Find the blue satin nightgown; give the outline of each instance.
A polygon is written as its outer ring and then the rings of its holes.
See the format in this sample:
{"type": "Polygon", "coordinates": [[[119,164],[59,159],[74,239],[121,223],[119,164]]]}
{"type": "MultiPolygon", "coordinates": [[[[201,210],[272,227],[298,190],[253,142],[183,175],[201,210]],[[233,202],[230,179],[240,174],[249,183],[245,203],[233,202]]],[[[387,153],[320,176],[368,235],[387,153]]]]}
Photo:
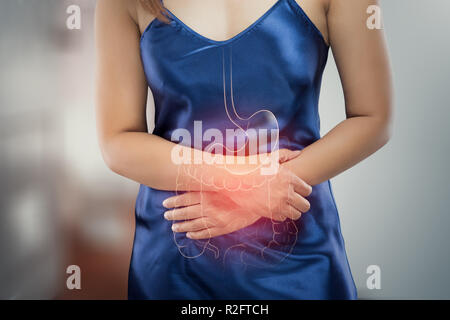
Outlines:
{"type": "MultiPolygon", "coordinates": [[[[194,122],[202,122],[202,131],[216,127],[222,132],[240,125],[262,128],[274,126],[274,117],[279,131],[279,148],[301,150],[320,138],[318,104],[322,76],[329,50],[320,32],[309,19],[295,0],[279,0],[255,22],[237,35],[226,41],[215,41],[197,33],[169,11],[170,24],[154,19],[141,36],[141,56],[147,80],[155,101],[155,128],[153,133],[170,141],[175,129],[184,128],[194,135],[194,122]],[[266,115],[257,113],[265,109],[266,115]]],[[[329,180],[313,187],[313,192],[308,198],[312,208],[297,221],[287,220],[281,223],[264,218],[245,228],[229,234],[202,241],[190,240],[182,233],[172,233],[172,223],[164,219],[163,200],[177,193],[157,190],[141,184],[136,203],[136,230],[129,274],[129,299],[356,299],[356,290],[347,259],[337,211],[329,180]]],[[[209,145],[207,140],[201,146],[209,145]]]]}

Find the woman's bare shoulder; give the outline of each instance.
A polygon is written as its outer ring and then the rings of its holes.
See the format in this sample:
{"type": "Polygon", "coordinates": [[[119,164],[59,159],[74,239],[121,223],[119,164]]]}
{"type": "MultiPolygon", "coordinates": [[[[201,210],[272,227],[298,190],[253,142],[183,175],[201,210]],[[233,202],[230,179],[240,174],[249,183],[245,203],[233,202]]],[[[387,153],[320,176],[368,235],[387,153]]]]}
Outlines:
{"type": "Polygon", "coordinates": [[[106,15],[110,17],[115,16],[119,16],[123,17],[126,16],[136,24],[142,32],[148,24],[154,17],[145,6],[143,0],[97,0],[97,13],[101,15],[106,15]]]}
{"type": "Polygon", "coordinates": [[[132,13],[132,4],[135,0],[97,0],[96,9],[96,16],[97,22],[108,21],[112,20],[116,22],[129,20],[130,21],[134,20],[132,13]]]}
{"type": "Polygon", "coordinates": [[[295,0],[298,4],[321,33],[323,37],[325,42],[328,42],[328,30],[327,15],[329,6],[331,0],[295,0]]]}
{"type": "Polygon", "coordinates": [[[156,17],[146,8],[143,0],[130,0],[131,9],[130,7],[131,12],[130,14],[132,15],[135,22],[139,27],[141,34],[142,34],[151,21],[156,17]]]}
{"type": "Polygon", "coordinates": [[[135,0],[98,0],[97,3],[97,10],[100,11],[105,11],[118,13],[122,14],[125,13],[130,14],[131,12],[130,8],[131,9],[134,5],[135,0]]]}

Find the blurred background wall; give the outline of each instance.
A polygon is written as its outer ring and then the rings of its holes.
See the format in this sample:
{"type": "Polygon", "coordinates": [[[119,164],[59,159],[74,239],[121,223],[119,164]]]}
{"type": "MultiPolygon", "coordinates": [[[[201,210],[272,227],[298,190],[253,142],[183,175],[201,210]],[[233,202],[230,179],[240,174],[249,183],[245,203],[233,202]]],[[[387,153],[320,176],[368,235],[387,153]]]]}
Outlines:
{"type": "MultiPolygon", "coordinates": [[[[87,299],[126,298],[127,274],[134,229],[134,201],[138,188],[137,184],[111,173],[103,163],[97,144],[94,113],[94,77],[93,14],[96,0],[0,0],[0,298],[87,299]],[[67,290],[66,285],[66,267],[73,264],[81,267],[82,290],[67,290]],[[77,4],[82,8],[82,30],[67,30],[67,6],[77,4]]],[[[449,102],[450,64],[450,28],[447,17],[450,12],[450,2],[446,0],[386,0],[382,2],[385,28],[392,60],[396,92],[395,130],[391,142],[377,154],[333,180],[333,187],[340,213],[349,259],[360,297],[364,299],[391,298],[450,299],[450,279],[446,276],[450,265],[449,241],[450,175],[448,165],[450,150],[449,102]],[[381,269],[381,290],[368,290],[366,284],[368,265],[378,265],[381,269]]],[[[323,134],[344,118],[344,105],[339,79],[331,54],[325,74],[320,107],[323,134]]]]}
{"type": "Polygon", "coordinates": [[[0,298],[126,298],[127,275],[133,235],[134,198],[138,188],[137,184],[114,175],[104,165],[97,145],[94,112],[94,67],[93,18],[95,1],[27,0],[0,0],[0,195],[0,298]],[[80,266],[82,275],[82,290],[66,290],[66,267],[73,264],[80,266]],[[82,30],[69,30],[66,26],[67,6],[78,4],[82,10],[82,30]]]}
{"type": "MultiPolygon", "coordinates": [[[[450,26],[448,22],[450,11],[450,0],[382,0],[384,23],[392,64],[395,92],[395,115],[393,136],[389,144],[371,157],[333,180],[336,201],[340,210],[341,224],[346,242],[347,251],[360,298],[377,299],[405,298],[418,299],[450,299],[450,279],[447,275],[450,265],[450,252],[447,248],[450,243],[450,172],[449,167],[450,145],[450,26]],[[368,290],[366,284],[367,275],[366,270],[369,265],[378,265],[381,270],[381,290],[368,290]]],[[[320,108],[324,133],[344,117],[344,108],[342,92],[334,62],[330,59],[324,78],[320,108]]]]}

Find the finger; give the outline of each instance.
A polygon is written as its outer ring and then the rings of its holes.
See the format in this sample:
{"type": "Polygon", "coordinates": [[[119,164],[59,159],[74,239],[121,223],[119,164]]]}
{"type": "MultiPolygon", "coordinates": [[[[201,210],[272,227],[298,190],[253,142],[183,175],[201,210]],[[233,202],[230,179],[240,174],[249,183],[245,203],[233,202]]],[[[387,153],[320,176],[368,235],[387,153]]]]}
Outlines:
{"type": "Polygon", "coordinates": [[[175,232],[188,232],[197,231],[213,227],[214,225],[209,219],[205,218],[198,218],[196,219],[182,222],[176,223],[172,225],[172,230],[175,232]]]}
{"type": "Polygon", "coordinates": [[[280,149],[279,152],[279,163],[282,163],[287,162],[294,159],[300,155],[302,151],[298,150],[292,151],[288,149],[280,149]]]}
{"type": "Polygon", "coordinates": [[[271,220],[279,222],[284,222],[287,218],[286,216],[280,215],[274,215],[271,220]]]}
{"type": "Polygon", "coordinates": [[[183,194],[171,197],[164,200],[162,204],[166,208],[173,208],[187,206],[191,206],[196,204],[200,204],[201,196],[200,192],[188,192],[183,194]]]}
{"type": "Polygon", "coordinates": [[[287,202],[294,207],[299,211],[303,213],[307,212],[310,208],[310,204],[308,200],[301,196],[297,193],[292,190],[293,191],[289,192],[288,200],[287,202]]]}
{"type": "Polygon", "coordinates": [[[302,212],[297,209],[293,206],[289,204],[287,204],[285,208],[286,208],[283,213],[289,218],[293,220],[297,220],[301,217],[302,213],[302,212]]]}
{"type": "Polygon", "coordinates": [[[197,231],[189,232],[186,235],[188,238],[197,240],[206,239],[207,239],[215,237],[229,233],[226,228],[211,227],[213,228],[209,228],[197,231]]]}
{"type": "Polygon", "coordinates": [[[286,220],[287,218],[282,209],[286,205],[285,201],[281,200],[278,200],[276,204],[272,209],[270,212],[270,216],[269,218],[274,221],[282,222],[286,220]]]}
{"type": "Polygon", "coordinates": [[[284,215],[280,214],[276,213],[277,214],[272,214],[270,218],[270,219],[274,221],[281,222],[285,221],[288,218],[284,215]]]}
{"type": "Polygon", "coordinates": [[[291,178],[291,182],[294,188],[295,192],[301,195],[306,197],[310,195],[312,192],[312,187],[300,178],[294,174],[292,174],[291,178]]]}
{"type": "Polygon", "coordinates": [[[201,206],[200,204],[196,204],[196,205],[173,209],[169,210],[164,213],[164,217],[165,219],[170,221],[177,220],[188,220],[202,217],[202,211],[201,206]]]}

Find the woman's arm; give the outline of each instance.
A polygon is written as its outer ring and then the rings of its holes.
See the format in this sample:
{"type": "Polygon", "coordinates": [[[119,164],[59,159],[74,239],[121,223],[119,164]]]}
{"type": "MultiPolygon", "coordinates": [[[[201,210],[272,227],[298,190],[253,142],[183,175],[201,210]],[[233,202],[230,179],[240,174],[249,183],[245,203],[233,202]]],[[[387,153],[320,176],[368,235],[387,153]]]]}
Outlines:
{"type": "Polygon", "coordinates": [[[347,119],[339,124],[322,138],[304,149],[299,157],[286,164],[300,177],[310,185],[316,185],[333,177],[356,164],[386,144],[390,136],[392,96],[390,68],[384,38],[383,30],[369,30],[365,24],[368,17],[366,11],[369,6],[378,3],[374,0],[329,0],[328,17],[327,16],[329,40],[339,72],[344,92],[347,119]]]}
{"type": "MultiPolygon", "coordinates": [[[[147,133],[146,113],[147,85],[140,56],[140,33],[139,28],[132,16],[135,2],[124,0],[98,0],[96,12],[96,45],[97,59],[96,64],[97,110],[97,126],[100,145],[103,157],[110,169],[119,174],[136,181],[158,189],[167,190],[180,190],[181,186],[176,184],[180,167],[171,161],[171,152],[175,144],[160,137],[147,133]]],[[[190,190],[199,190],[200,185],[197,181],[184,174],[182,183],[190,190]]]]}
{"type": "MultiPolygon", "coordinates": [[[[135,1],[121,0],[99,0],[96,11],[97,87],[97,123],[100,146],[105,162],[114,172],[138,182],[160,190],[197,191],[213,191],[218,189],[209,183],[204,183],[205,176],[210,181],[214,180],[215,186],[221,186],[228,181],[234,181],[237,177],[230,172],[254,172],[261,166],[261,162],[251,163],[246,159],[241,159],[245,164],[239,164],[238,157],[228,156],[235,165],[227,165],[226,169],[220,164],[195,163],[194,159],[199,153],[195,154],[191,148],[183,147],[155,135],[147,133],[146,113],[147,85],[140,56],[140,32],[135,17],[135,1]],[[184,154],[190,154],[190,164],[179,164],[172,159],[173,149],[178,146],[183,149],[184,154]]],[[[290,159],[298,154],[284,150],[279,153],[281,162],[290,159]]],[[[206,153],[200,152],[200,158],[204,159],[206,153]]]]}
{"type": "MultiPolygon", "coordinates": [[[[345,96],[347,119],[339,124],[324,137],[302,150],[298,157],[281,165],[286,166],[310,185],[316,185],[331,178],[362,160],[381,147],[388,141],[390,135],[391,105],[392,101],[390,70],[382,30],[370,30],[366,27],[367,9],[369,5],[376,4],[376,1],[362,0],[329,0],[327,23],[329,41],[333,51],[340,75],[345,96]]],[[[184,206],[166,214],[167,220],[183,220],[196,213],[191,209],[200,202],[206,215],[210,214],[212,222],[199,231],[196,219],[176,223],[175,232],[187,232],[192,239],[203,239],[232,232],[237,229],[231,224],[236,218],[224,214],[220,215],[221,210],[211,202],[194,200],[182,202],[182,195],[172,199],[173,203],[181,202],[169,208],[184,206]]],[[[240,208],[250,206],[258,202],[264,203],[268,200],[256,199],[250,195],[245,195],[237,201],[240,208]]],[[[259,208],[255,210],[243,210],[248,215],[242,215],[249,220],[236,228],[245,227],[254,217],[250,214],[260,212],[259,208]]],[[[300,208],[299,212],[306,212],[309,208],[304,209],[300,208]]],[[[187,193],[184,197],[188,197],[191,193],[187,193]]]]}

